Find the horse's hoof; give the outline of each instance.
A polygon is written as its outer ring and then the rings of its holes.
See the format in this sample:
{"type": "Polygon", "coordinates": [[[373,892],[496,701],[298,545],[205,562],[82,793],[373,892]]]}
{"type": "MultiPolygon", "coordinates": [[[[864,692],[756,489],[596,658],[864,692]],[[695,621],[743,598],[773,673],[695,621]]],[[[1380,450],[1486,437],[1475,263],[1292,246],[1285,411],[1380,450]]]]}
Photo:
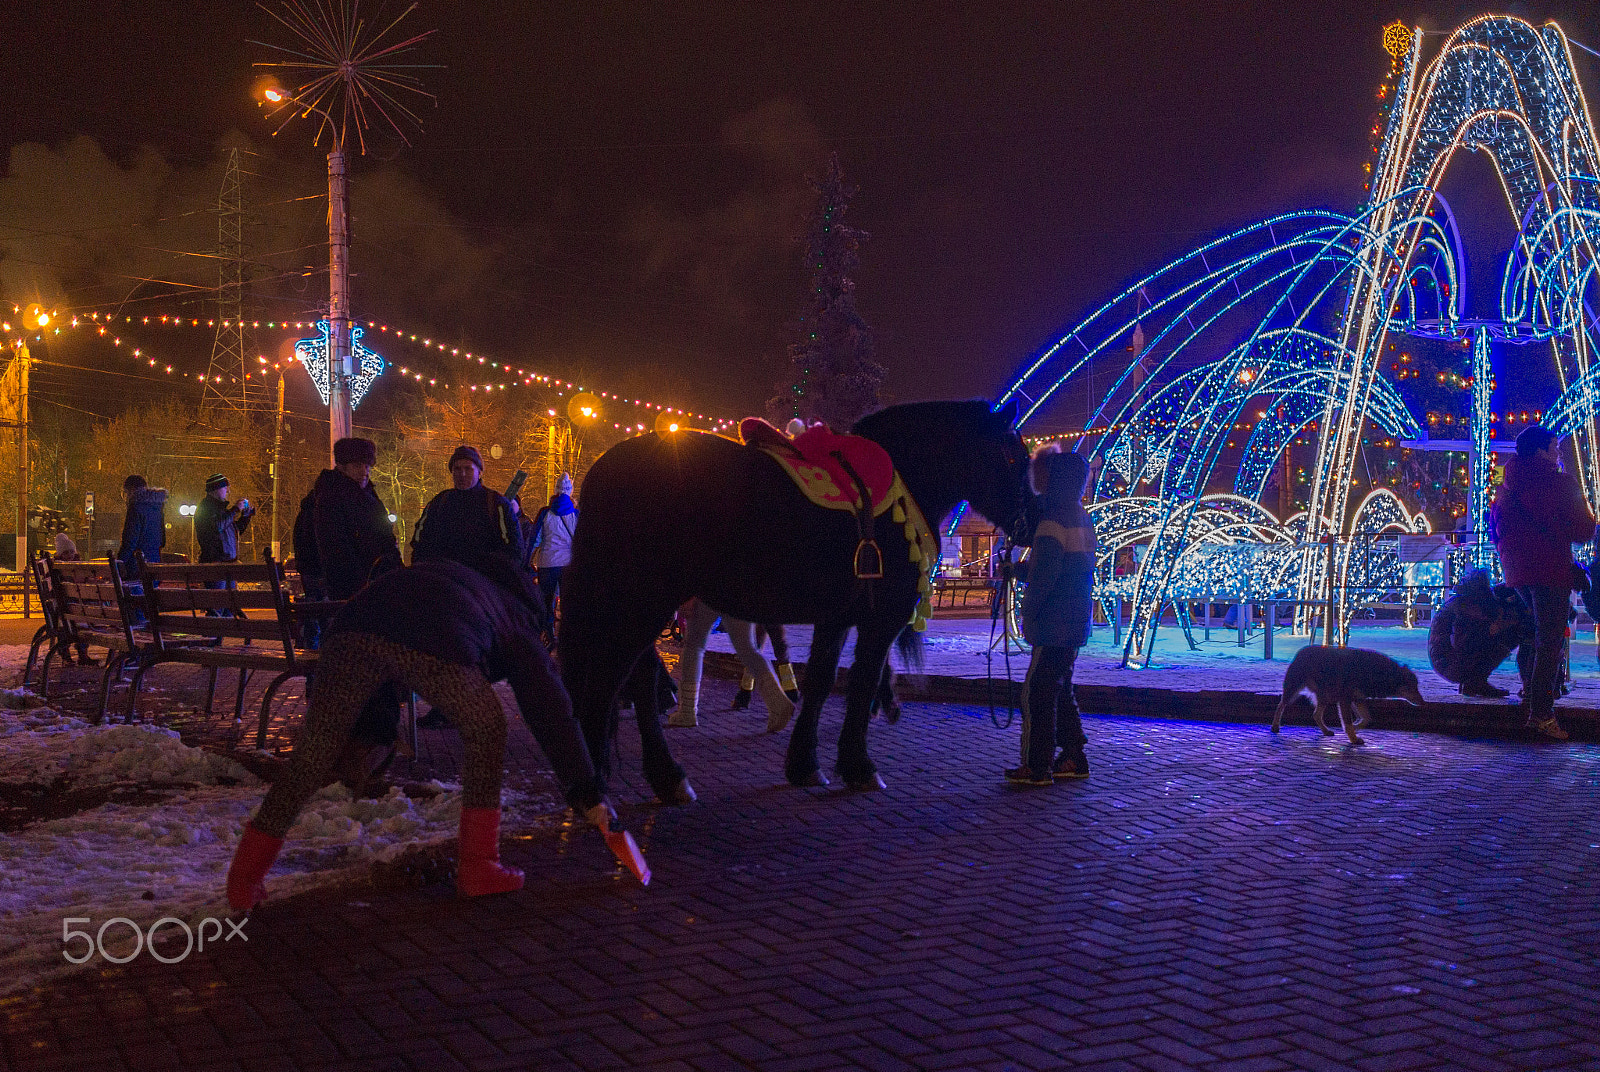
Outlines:
{"type": "Polygon", "coordinates": [[[1269,727],[1271,734],[1278,734],[1280,731],[1280,727],[1276,724],[1274,724],[1269,727]]]}
{"type": "Polygon", "coordinates": [[[866,778],[861,780],[852,780],[847,783],[850,790],[855,791],[873,791],[886,789],[886,784],[878,773],[874,772],[866,778]]]}
{"type": "Polygon", "coordinates": [[[831,783],[820,770],[813,770],[797,777],[790,775],[789,780],[792,785],[799,788],[819,788],[826,787],[831,783]]]}
{"type": "Polygon", "coordinates": [[[675,785],[665,792],[658,791],[657,796],[658,801],[664,805],[685,805],[697,802],[697,795],[686,777],[679,780],[675,785]]]}
{"type": "Polygon", "coordinates": [[[899,721],[902,713],[901,705],[898,703],[894,703],[887,706],[884,711],[883,717],[886,724],[893,725],[899,721]]]}

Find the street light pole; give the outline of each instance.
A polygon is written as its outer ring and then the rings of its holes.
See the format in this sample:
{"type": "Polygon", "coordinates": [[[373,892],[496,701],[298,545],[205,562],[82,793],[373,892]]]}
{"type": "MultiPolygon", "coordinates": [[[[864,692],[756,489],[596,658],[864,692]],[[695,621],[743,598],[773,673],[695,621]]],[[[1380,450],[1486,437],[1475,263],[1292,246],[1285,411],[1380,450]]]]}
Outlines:
{"type": "Polygon", "coordinates": [[[280,550],[279,529],[280,507],[279,498],[281,463],[281,449],[285,394],[284,381],[284,370],[280,365],[279,370],[272,470],[272,500],[271,553],[274,561],[282,561],[280,550]]]}
{"type": "Polygon", "coordinates": [[[25,574],[29,567],[28,548],[29,416],[28,396],[29,392],[29,372],[31,361],[28,347],[23,343],[18,350],[19,397],[18,402],[18,453],[17,466],[19,489],[17,501],[15,567],[18,574],[25,574]]]}
{"type": "Polygon", "coordinates": [[[331,461],[333,443],[352,434],[353,416],[351,385],[352,378],[351,329],[349,298],[349,240],[346,162],[341,138],[335,135],[333,148],[328,155],[330,276],[329,331],[329,448],[331,461]]]}
{"type": "Polygon", "coordinates": [[[401,123],[421,124],[419,117],[401,98],[410,93],[433,101],[412,71],[419,64],[397,61],[434,31],[401,39],[393,32],[415,4],[402,11],[398,17],[369,24],[359,16],[359,0],[286,0],[280,5],[258,4],[296,39],[292,47],[257,41],[279,57],[254,66],[292,71],[305,81],[292,90],[282,87],[270,73],[257,81],[257,93],[275,108],[273,115],[288,111],[278,131],[297,115],[319,117],[316,145],[325,132],[332,142],[328,155],[330,276],[328,382],[330,445],[352,434],[353,386],[352,339],[348,286],[349,226],[347,199],[346,149],[352,146],[366,153],[365,132],[371,119],[379,119],[409,145],[401,123]]]}

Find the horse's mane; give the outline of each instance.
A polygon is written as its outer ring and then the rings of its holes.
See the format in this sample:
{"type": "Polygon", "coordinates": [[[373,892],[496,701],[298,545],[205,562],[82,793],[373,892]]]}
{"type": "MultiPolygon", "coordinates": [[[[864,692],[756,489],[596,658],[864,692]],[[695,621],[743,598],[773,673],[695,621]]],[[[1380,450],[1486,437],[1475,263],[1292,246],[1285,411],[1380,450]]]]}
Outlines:
{"type": "Polygon", "coordinates": [[[949,428],[953,426],[981,429],[985,418],[991,413],[991,405],[987,400],[945,400],[907,403],[891,405],[860,418],[852,428],[852,432],[880,442],[905,430],[926,430],[930,428],[949,428]]]}

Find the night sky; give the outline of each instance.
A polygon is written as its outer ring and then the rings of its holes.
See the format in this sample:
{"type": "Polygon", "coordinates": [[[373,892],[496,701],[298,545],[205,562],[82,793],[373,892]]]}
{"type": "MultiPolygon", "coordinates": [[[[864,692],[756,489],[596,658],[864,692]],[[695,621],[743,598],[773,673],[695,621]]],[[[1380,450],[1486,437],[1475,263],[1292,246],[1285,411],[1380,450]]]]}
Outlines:
{"type": "MultiPolygon", "coordinates": [[[[1002,5],[656,2],[450,4],[425,0],[404,25],[439,31],[415,54],[438,101],[408,148],[385,136],[353,169],[355,316],[394,322],[543,371],[727,414],[758,411],[783,373],[787,328],[804,297],[798,245],[811,174],[834,150],[859,191],[848,218],[871,233],[858,278],[858,308],[875,329],[893,400],[995,395],[1025,360],[1109,294],[1214,234],[1289,208],[1358,206],[1378,86],[1388,67],[1380,28],[1395,17],[1441,31],[1487,9],[1460,3],[1045,3],[1002,5]]],[[[168,311],[216,278],[211,263],[182,253],[212,249],[220,144],[251,143],[248,250],[260,260],[253,312],[262,318],[308,315],[326,298],[321,208],[324,169],[309,127],[294,125],[276,138],[249,96],[253,62],[271,55],[246,39],[288,40],[254,4],[169,0],[154,4],[38,4],[0,24],[9,59],[0,69],[0,135],[10,160],[0,184],[0,292],[13,301],[35,294],[65,307],[168,311]]],[[[1553,16],[1577,41],[1600,48],[1600,5],[1578,1],[1500,7],[1537,22],[1553,16]]],[[[1591,96],[1600,88],[1600,59],[1578,51],[1579,74],[1591,96]]]]}

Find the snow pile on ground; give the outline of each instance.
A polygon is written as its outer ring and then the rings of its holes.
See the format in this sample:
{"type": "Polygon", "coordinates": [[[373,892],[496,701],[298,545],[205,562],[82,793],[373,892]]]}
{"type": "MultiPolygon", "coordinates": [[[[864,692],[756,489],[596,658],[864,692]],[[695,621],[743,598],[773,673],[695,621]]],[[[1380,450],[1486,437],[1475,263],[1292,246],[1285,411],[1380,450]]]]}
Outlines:
{"type": "MultiPolygon", "coordinates": [[[[121,797],[65,818],[43,820],[0,836],[0,991],[36,983],[44,974],[65,968],[63,922],[69,917],[90,920],[72,927],[95,934],[105,921],[122,916],[146,930],[157,920],[170,916],[198,927],[202,919],[230,916],[224,898],[226,872],[242,829],[264,796],[265,785],[231,760],[183,745],[174,732],[148,726],[94,726],[9,694],[0,696],[0,790],[22,791],[114,785],[121,797]]],[[[461,810],[458,787],[433,782],[410,797],[397,787],[378,800],[354,800],[340,784],[322,789],[304,809],[267,881],[269,898],[370,876],[373,864],[393,860],[408,850],[454,838],[461,810]]],[[[117,956],[133,950],[132,928],[120,923],[105,932],[106,949],[117,956]]],[[[508,790],[507,809],[543,805],[508,790]]],[[[183,947],[182,929],[170,924],[161,933],[183,947]]],[[[70,951],[81,955],[84,940],[76,939],[70,951]]],[[[87,964],[101,965],[98,953],[87,964]]]]}
{"type": "Polygon", "coordinates": [[[184,745],[175,731],[152,725],[95,725],[45,706],[22,711],[0,713],[0,783],[15,785],[48,785],[62,778],[73,787],[119,784],[183,785],[254,784],[257,779],[233,760],[184,745]]]}

